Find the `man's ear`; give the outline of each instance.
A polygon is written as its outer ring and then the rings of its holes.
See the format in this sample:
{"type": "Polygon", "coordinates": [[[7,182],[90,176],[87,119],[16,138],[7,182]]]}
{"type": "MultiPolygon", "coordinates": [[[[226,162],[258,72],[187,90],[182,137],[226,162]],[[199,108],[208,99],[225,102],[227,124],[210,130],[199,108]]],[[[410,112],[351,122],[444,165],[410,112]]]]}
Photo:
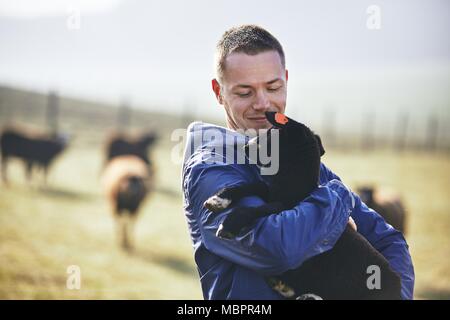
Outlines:
{"type": "Polygon", "coordinates": [[[317,141],[319,146],[320,156],[322,156],[326,153],[325,152],[320,136],[316,134],[314,134],[315,137],[317,141]]]}
{"type": "Polygon", "coordinates": [[[288,81],[288,72],[287,68],[285,72],[286,82],[288,81]]]}
{"type": "Polygon", "coordinates": [[[221,87],[219,83],[216,79],[213,79],[212,82],[212,89],[214,93],[219,104],[223,104],[223,101],[221,93],[221,87]]]}

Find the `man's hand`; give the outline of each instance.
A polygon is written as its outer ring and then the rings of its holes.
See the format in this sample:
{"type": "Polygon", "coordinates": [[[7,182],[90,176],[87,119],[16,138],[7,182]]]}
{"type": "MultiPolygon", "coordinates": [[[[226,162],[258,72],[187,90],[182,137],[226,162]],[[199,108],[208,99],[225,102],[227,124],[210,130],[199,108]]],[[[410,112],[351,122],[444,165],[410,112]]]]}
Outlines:
{"type": "Polygon", "coordinates": [[[350,215],[348,223],[356,232],[357,230],[357,226],[355,222],[351,216],[350,215]]]}

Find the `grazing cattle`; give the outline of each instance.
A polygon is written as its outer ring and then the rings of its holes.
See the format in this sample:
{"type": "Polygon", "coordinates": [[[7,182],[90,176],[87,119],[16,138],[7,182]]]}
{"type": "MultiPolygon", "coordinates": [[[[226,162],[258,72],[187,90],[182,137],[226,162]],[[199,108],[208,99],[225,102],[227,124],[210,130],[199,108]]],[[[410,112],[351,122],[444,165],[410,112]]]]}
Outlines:
{"type": "MultiPolygon", "coordinates": [[[[217,236],[224,238],[233,238],[261,217],[279,213],[292,208],[305,198],[318,186],[320,169],[320,158],[324,152],[320,139],[306,126],[276,112],[266,112],[267,119],[274,127],[265,134],[251,140],[246,146],[247,151],[252,144],[260,145],[271,140],[272,130],[279,130],[279,171],[271,177],[268,185],[262,182],[253,184],[226,188],[209,198],[204,205],[213,212],[221,211],[232,203],[246,196],[257,195],[268,202],[260,207],[235,207],[226,217],[217,231],[217,236]]],[[[296,269],[288,271],[280,275],[267,278],[268,284],[286,298],[313,299],[400,299],[400,278],[390,267],[388,261],[361,235],[348,225],[332,249],[308,259],[296,269]],[[381,288],[377,290],[370,290],[367,285],[367,267],[377,265],[380,269],[381,288]]]]}
{"type": "Polygon", "coordinates": [[[0,137],[2,164],[2,178],[5,183],[7,183],[7,166],[9,158],[16,157],[24,161],[26,168],[26,175],[28,180],[31,180],[32,171],[35,166],[43,169],[45,182],[47,177],[48,169],[54,159],[66,148],[68,141],[68,137],[63,135],[51,135],[31,133],[15,128],[10,127],[3,130],[0,137]]]}
{"type": "Polygon", "coordinates": [[[133,243],[133,231],[139,208],[152,187],[153,174],[147,164],[139,157],[132,155],[116,156],[107,163],[103,173],[102,182],[105,194],[107,198],[115,219],[116,223],[118,238],[121,246],[126,250],[132,250],[134,246],[133,243]]]}
{"type": "Polygon", "coordinates": [[[367,206],[375,211],[381,215],[386,221],[388,223],[398,230],[404,234],[406,234],[406,224],[407,214],[405,208],[401,199],[399,195],[385,191],[381,190],[377,190],[374,188],[369,186],[365,186],[357,189],[358,194],[360,195],[361,199],[367,206]]]}
{"type": "Polygon", "coordinates": [[[145,134],[138,137],[131,137],[127,135],[118,133],[111,135],[108,140],[106,146],[106,161],[108,161],[115,157],[125,155],[134,155],[140,158],[149,165],[151,165],[151,162],[148,156],[149,147],[153,145],[156,142],[157,138],[156,134],[152,132],[145,134]]]}

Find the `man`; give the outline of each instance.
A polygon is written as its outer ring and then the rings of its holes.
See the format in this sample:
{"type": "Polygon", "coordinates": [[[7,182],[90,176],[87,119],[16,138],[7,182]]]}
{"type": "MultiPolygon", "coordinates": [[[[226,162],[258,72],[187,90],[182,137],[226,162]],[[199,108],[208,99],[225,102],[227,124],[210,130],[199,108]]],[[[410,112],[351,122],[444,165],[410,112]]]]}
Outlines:
{"type": "MultiPolygon", "coordinates": [[[[285,67],[285,59],[282,46],[269,32],[255,25],[245,25],[227,30],[217,45],[217,56],[216,60],[217,78],[212,81],[212,87],[218,102],[225,110],[228,129],[200,123],[191,124],[188,130],[188,141],[183,168],[184,207],[193,244],[203,292],[205,299],[283,299],[280,295],[271,289],[265,281],[266,276],[279,274],[299,266],[307,259],[332,248],[348,223],[356,222],[358,232],[365,236],[373,246],[385,256],[394,270],[402,277],[402,298],[413,299],[414,272],[407,244],[401,233],[392,228],[377,213],[370,209],[340,181],[338,177],[322,164],[320,175],[320,186],[294,208],[260,219],[248,232],[230,240],[218,238],[215,234],[222,221],[233,208],[234,204],[219,214],[215,214],[203,207],[204,201],[224,187],[234,186],[259,181],[263,178],[255,165],[241,164],[229,160],[223,155],[226,148],[238,149],[249,139],[237,130],[264,129],[271,127],[264,117],[265,111],[276,111],[284,114],[286,104],[288,72],[285,67]]],[[[258,206],[264,203],[263,199],[254,196],[244,198],[235,205],[258,206]]]]}

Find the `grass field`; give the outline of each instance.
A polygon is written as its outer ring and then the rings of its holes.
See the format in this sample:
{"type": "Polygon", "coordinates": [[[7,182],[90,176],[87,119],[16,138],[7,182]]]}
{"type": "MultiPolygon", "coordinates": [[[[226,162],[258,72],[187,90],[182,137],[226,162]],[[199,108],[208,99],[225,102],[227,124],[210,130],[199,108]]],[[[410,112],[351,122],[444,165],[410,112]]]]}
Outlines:
{"type": "MultiPolygon", "coordinates": [[[[197,299],[202,297],[193,258],[191,244],[182,210],[182,202],[179,184],[180,168],[168,161],[170,149],[166,147],[159,147],[155,153],[155,161],[158,166],[159,188],[146,202],[137,225],[137,251],[132,254],[126,254],[117,247],[112,220],[99,189],[98,174],[101,162],[101,154],[93,148],[71,148],[55,164],[50,176],[48,188],[39,187],[37,180],[30,186],[25,184],[21,165],[17,162],[11,165],[11,185],[0,189],[0,298],[38,299],[42,298],[157,299],[197,299]],[[67,275],[66,270],[69,265],[78,265],[81,269],[81,290],[70,290],[66,288],[67,275]]],[[[450,298],[450,216],[447,211],[449,204],[450,162],[448,157],[405,154],[400,156],[389,153],[364,154],[344,154],[331,152],[324,161],[350,185],[356,185],[366,181],[368,176],[374,177],[369,181],[402,190],[410,214],[408,239],[416,270],[416,298],[450,298]]]]}
{"type": "Polygon", "coordinates": [[[353,188],[364,183],[370,183],[400,192],[408,210],[407,233],[406,238],[408,242],[415,268],[416,277],[415,298],[422,299],[450,299],[450,214],[447,210],[450,206],[450,158],[446,155],[427,155],[423,153],[405,153],[401,154],[389,152],[353,153],[341,153],[337,152],[325,157],[325,161],[346,183],[353,188]]]}
{"type": "MultiPolygon", "coordinates": [[[[170,142],[170,128],[178,125],[175,120],[147,115],[147,119],[136,112],[135,118],[142,120],[141,128],[146,126],[145,118],[157,126],[162,135],[153,156],[157,171],[158,187],[143,206],[136,228],[136,251],[129,255],[118,248],[112,218],[100,190],[99,175],[103,153],[100,145],[108,128],[87,113],[95,108],[98,119],[107,119],[112,110],[89,105],[83,115],[75,102],[68,101],[62,115],[61,128],[75,133],[74,143],[54,164],[50,173],[48,187],[43,188],[37,178],[30,186],[25,182],[23,169],[20,162],[12,162],[9,169],[10,186],[0,185],[0,299],[194,299],[202,299],[198,275],[194,264],[192,247],[182,207],[180,166],[171,161],[171,149],[176,144],[170,142]],[[81,268],[81,290],[67,289],[67,267],[75,264],[81,268]]],[[[449,154],[437,153],[431,155],[415,152],[396,153],[381,151],[364,153],[328,150],[323,161],[351,187],[367,182],[388,187],[401,192],[409,212],[407,237],[416,270],[416,299],[450,299],[450,159],[449,154]]],[[[26,106],[25,98],[44,103],[42,97],[8,90],[0,92],[3,103],[0,109],[0,124],[5,124],[3,115],[8,114],[8,120],[20,118],[26,124],[39,124],[41,111],[27,112],[27,107],[8,109],[10,105],[26,106]]]]}
{"type": "MultiPolygon", "coordinates": [[[[99,189],[98,173],[101,161],[101,154],[92,149],[70,149],[58,160],[50,177],[48,189],[35,185],[29,186],[25,185],[20,163],[11,164],[11,185],[7,188],[2,186],[0,196],[0,298],[93,298],[112,299],[116,298],[159,299],[192,299],[201,298],[198,277],[193,262],[193,253],[184,218],[178,180],[179,171],[168,166],[159,169],[160,179],[158,190],[151,195],[143,208],[136,229],[137,250],[132,254],[126,254],[118,248],[113,227],[113,221],[99,189]],[[81,290],[67,290],[66,285],[67,275],[66,270],[69,265],[78,265],[81,269],[81,290]]],[[[165,164],[165,155],[157,152],[154,157],[157,163],[165,164]]]]}

